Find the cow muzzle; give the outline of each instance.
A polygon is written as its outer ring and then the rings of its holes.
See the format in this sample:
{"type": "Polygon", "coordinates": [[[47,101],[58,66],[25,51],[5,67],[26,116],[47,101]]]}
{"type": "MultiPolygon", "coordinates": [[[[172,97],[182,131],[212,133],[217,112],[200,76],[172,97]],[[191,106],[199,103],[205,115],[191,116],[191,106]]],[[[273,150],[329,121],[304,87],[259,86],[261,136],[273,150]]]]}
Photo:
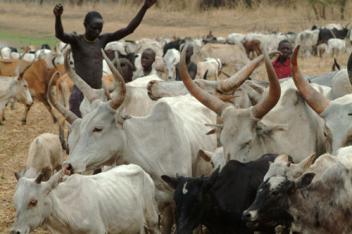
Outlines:
{"type": "Polygon", "coordinates": [[[71,164],[69,163],[65,163],[67,164],[63,164],[62,169],[65,175],[69,176],[73,174],[74,174],[74,170],[71,164]]]}
{"type": "Polygon", "coordinates": [[[28,234],[29,232],[29,228],[27,228],[24,230],[19,229],[17,228],[13,228],[10,232],[10,234],[28,234]]]}
{"type": "Polygon", "coordinates": [[[260,224],[257,221],[258,216],[258,212],[255,210],[245,210],[242,215],[242,220],[247,223],[245,224],[250,228],[254,228],[258,226],[260,224]]]}

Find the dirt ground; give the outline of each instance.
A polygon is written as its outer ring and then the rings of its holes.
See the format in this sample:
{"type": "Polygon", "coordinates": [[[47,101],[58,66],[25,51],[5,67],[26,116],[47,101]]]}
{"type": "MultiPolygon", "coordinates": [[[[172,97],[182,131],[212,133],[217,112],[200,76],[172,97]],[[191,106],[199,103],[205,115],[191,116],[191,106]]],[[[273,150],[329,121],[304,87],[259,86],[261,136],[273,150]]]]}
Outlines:
{"type": "MultiPolygon", "coordinates": [[[[51,122],[52,120],[48,112],[42,104],[36,103],[29,113],[27,125],[21,125],[21,119],[23,114],[24,108],[21,104],[16,104],[15,109],[6,108],[6,121],[3,126],[0,126],[0,233],[8,233],[15,217],[15,211],[12,200],[16,184],[16,180],[13,173],[22,169],[25,163],[27,153],[30,142],[37,136],[42,133],[49,132],[54,133],[58,132],[57,126],[51,122]]],[[[263,15],[261,20],[260,15],[254,20],[240,24],[237,20],[244,15],[236,16],[227,10],[223,12],[230,20],[218,19],[216,23],[210,20],[220,17],[221,12],[217,11],[205,14],[201,14],[186,16],[178,12],[168,14],[164,12],[160,12],[153,10],[133,36],[133,38],[152,37],[165,35],[192,36],[205,35],[209,29],[214,29],[215,33],[222,35],[226,35],[234,31],[234,28],[244,32],[248,31],[247,26],[254,28],[262,27],[265,23],[267,28],[275,28],[285,31],[290,29],[297,30],[307,27],[309,23],[306,19],[301,22],[297,19],[290,21],[291,16],[280,25],[280,18],[283,15],[278,13],[278,19],[268,21],[268,16],[263,15]]],[[[28,5],[24,7],[19,4],[0,3],[0,29],[10,30],[14,32],[29,33],[37,33],[41,35],[48,35],[53,33],[53,19],[51,11],[52,6],[45,6],[41,8],[33,5],[28,5]],[[9,20],[15,13],[16,17],[9,20]]],[[[326,57],[321,60],[318,58],[310,58],[299,61],[305,74],[313,75],[327,72],[331,69],[332,58],[326,57]]],[[[85,7],[82,9],[76,8],[68,9],[64,14],[64,24],[68,31],[76,30],[82,31],[82,19],[85,12],[93,7],[85,7]]],[[[126,24],[127,21],[120,16],[115,16],[112,10],[105,6],[99,6],[97,10],[101,11],[106,18],[106,32],[126,24]]],[[[126,8],[124,12],[127,15],[126,18],[130,19],[136,11],[136,7],[131,9],[126,8]]],[[[346,54],[338,58],[339,62],[346,67],[347,58],[346,54]]],[[[38,229],[35,233],[49,233],[42,229],[38,229]]]]}

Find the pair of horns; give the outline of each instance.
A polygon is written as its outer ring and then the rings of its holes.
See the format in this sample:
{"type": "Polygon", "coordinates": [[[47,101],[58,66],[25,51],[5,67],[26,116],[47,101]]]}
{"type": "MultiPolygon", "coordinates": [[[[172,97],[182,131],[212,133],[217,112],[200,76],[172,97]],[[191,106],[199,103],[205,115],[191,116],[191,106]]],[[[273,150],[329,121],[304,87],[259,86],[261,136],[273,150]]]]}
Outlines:
{"type": "MultiPolygon", "coordinates": [[[[186,62],[186,48],[184,48],[181,54],[180,67],[180,76],[186,87],[193,96],[210,109],[220,116],[225,108],[231,105],[222,101],[222,100],[208,93],[193,83],[188,72],[186,62]]],[[[280,97],[280,86],[276,75],[268,56],[265,52],[264,55],[265,63],[270,83],[268,95],[260,102],[253,107],[252,111],[254,116],[259,119],[261,118],[275,106],[278,101],[280,97]]],[[[263,58],[262,55],[256,59],[252,61],[231,78],[235,77],[239,79],[233,79],[227,82],[222,83],[221,86],[230,87],[233,83],[239,84],[239,80],[245,80],[253,71],[260,63],[263,58]]]]}
{"type": "MultiPolygon", "coordinates": [[[[92,88],[76,73],[69,63],[70,57],[70,49],[68,49],[65,54],[65,66],[66,70],[71,78],[74,82],[76,86],[80,89],[85,97],[91,102],[98,98],[96,94],[92,88]]],[[[111,100],[110,104],[112,108],[116,110],[123,102],[126,95],[126,88],[124,80],[122,76],[119,72],[113,65],[109,58],[108,58],[105,53],[103,49],[102,54],[112,72],[112,73],[117,85],[115,87],[118,93],[115,98],[111,100]]],[[[53,83],[59,76],[58,72],[52,75],[52,77],[50,81],[47,95],[48,99],[51,103],[65,118],[68,122],[72,124],[74,120],[78,118],[74,113],[68,110],[58,103],[55,100],[52,96],[50,91],[53,83]]]]}

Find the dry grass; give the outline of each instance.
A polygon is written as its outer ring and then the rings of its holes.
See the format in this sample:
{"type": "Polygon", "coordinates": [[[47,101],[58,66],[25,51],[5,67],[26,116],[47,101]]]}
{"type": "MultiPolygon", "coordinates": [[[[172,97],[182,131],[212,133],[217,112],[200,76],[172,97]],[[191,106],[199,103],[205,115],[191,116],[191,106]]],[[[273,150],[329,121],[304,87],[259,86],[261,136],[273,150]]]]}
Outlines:
{"type": "MultiPolygon", "coordinates": [[[[312,16],[308,9],[300,8],[295,11],[272,7],[262,7],[252,11],[244,9],[230,10],[214,10],[202,13],[187,11],[180,12],[172,11],[161,11],[157,9],[151,9],[146,16],[142,24],[130,38],[136,39],[143,37],[170,36],[199,36],[204,35],[211,29],[217,35],[225,36],[232,32],[269,31],[298,31],[309,27],[314,23],[321,25],[331,22],[323,21],[316,22],[312,20],[312,16]]],[[[24,127],[20,123],[23,111],[22,105],[17,105],[15,110],[7,109],[7,120],[4,126],[0,126],[0,233],[8,233],[15,216],[15,212],[12,201],[12,197],[14,193],[16,181],[13,173],[21,169],[24,165],[29,144],[38,135],[45,132],[57,132],[57,128],[52,122],[49,114],[42,104],[35,104],[29,114],[28,124],[24,127]]],[[[54,18],[52,14],[52,5],[45,5],[41,7],[31,4],[25,5],[16,3],[12,4],[6,3],[0,3],[0,26],[1,30],[9,31],[15,34],[33,36],[46,36],[54,34],[54,18]]],[[[125,26],[139,8],[134,7],[108,4],[95,6],[89,5],[81,7],[66,7],[63,18],[64,27],[66,31],[83,32],[82,20],[88,10],[95,9],[101,12],[105,18],[105,31],[110,31],[125,26]]],[[[332,58],[311,58],[299,61],[305,74],[314,75],[329,71],[332,63],[332,58]]],[[[342,65],[346,67],[347,55],[343,55],[338,59],[342,65]]],[[[260,74],[264,74],[263,65],[260,69],[260,74]]],[[[46,233],[42,229],[35,233],[46,233]]]]}
{"type": "MultiPolygon", "coordinates": [[[[211,29],[215,35],[226,36],[232,32],[246,32],[261,31],[266,32],[279,31],[283,32],[292,31],[300,31],[304,29],[309,28],[314,24],[321,25],[334,22],[339,22],[345,24],[349,21],[338,21],[338,14],[333,14],[330,20],[318,21],[314,19],[313,13],[309,7],[305,5],[296,7],[296,9],[261,5],[253,10],[244,8],[212,10],[202,12],[198,11],[191,11],[192,8],[181,11],[176,11],[170,10],[166,7],[162,10],[155,7],[149,10],[143,22],[137,30],[128,38],[135,39],[143,37],[172,36],[203,36],[211,29]]],[[[0,1],[0,25],[1,31],[8,31],[31,36],[54,36],[54,18],[52,11],[54,4],[45,3],[42,7],[35,4],[5,3],[0,1]]],[[[65,31],[70,32],[75,31],[80,33],[84,31],[83,24],[83,19],[86,13],[90,10],[96,10],[102,13],[105,20],[104,31],[110,32],[125,26],[134,16],[138,10],[137,6],[108,3],[106,4],[86,4],[81,7],[66,5],[63,17],[63,22],[65,31]]],[[[346,9],[347,14],[346,19],[351,18],[352,6],[352,2],[346,9]]]]}

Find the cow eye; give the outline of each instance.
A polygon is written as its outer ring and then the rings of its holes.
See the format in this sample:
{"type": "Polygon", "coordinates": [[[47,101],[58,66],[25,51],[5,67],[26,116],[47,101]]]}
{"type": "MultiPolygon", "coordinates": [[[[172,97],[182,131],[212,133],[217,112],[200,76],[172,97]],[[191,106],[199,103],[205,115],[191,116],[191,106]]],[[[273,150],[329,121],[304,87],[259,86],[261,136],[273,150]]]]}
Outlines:
{"type": "Polygon", "coordinates": [[[241,148],[243,149],[244,148],[249,146],[251,142],[252,141],[248,141],[244,143],[243,143],[241,148]]]}
{"type": "Polygon", "coordinates": [[[35,207],[36,206],[38,201],[36,199],[32,199],[32,201],[31,199],[28,205],[30,208],[33,207],[35,207]]]}
{"type": "Polygon", "coordinates": [[[274,196],[278,196],[279,194],[279,192],[277,191],[273,191],[272,194],[274,196]]]}
{"type": "Polygon", "coordinates": [[[93,132],[100,132],[104,129],[97,127],[95,127],[93,130],[93,132]]]}

